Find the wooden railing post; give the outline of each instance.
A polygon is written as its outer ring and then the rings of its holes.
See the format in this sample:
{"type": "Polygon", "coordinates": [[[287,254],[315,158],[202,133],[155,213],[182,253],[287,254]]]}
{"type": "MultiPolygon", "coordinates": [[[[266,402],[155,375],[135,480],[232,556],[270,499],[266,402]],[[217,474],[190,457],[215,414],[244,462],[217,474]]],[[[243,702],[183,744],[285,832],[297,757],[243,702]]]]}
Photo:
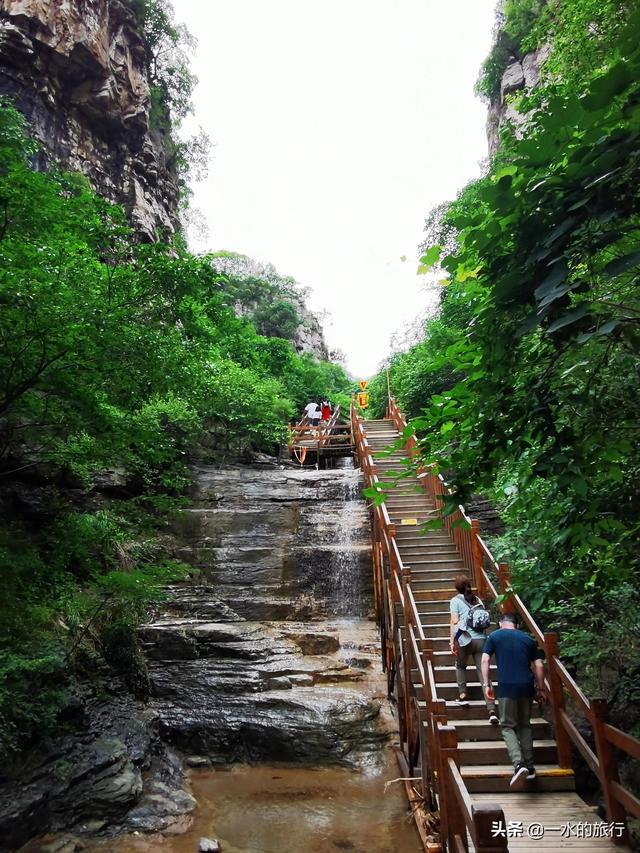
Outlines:
{"type": "Polygon", "coordinates": [[[471,531],[470,529],[473,566],[473,574],[480,599],[484,602],[487,596],[487,589],[484,581],[483,560],[482,552],[478,538],[480,534],[480,522],[475,519],[471,521],[471,531]]]}
{"type": "Polygon", "coordinates": [[[570,740],[563,722],[562,713],[565,707],[563,686],[558,673],[555,659],[558,654],[558,639],[556,633],[545,633],[544,638],[545,651],[550,692],[550,705],[554,723],[555,737],[557,745],[559,765],[562,769],[572,767],[572,758],[570,740]]]}
{"type": "Polygon", "coordinates": [[[466,845],[467,831],[466,823],[457,801],[448,765],[448,759],[453,759],[459,768],[459,760],[456,730],[453,726],[438,724],[437,729],[437,734],[439,745],[439,784],[438,782],[441,828],[441,837],[447,841],[449,851],[456,850],[454,839],[457,834],[466,845]],[[444,828],[443,827],[443,803],[445,807],[444,828]]]}
{"type": "MultiPolygon", "coordinates": [[[[500,563],[498,567],[498,579],[501,594],[505,594],[510,585],[510,578],[509,565],[506,563],[500,563]]],[[[501,604],[500,608],[503,613],[511,612],[515,612],[515,604],[511,598],[512,597],[507,597],[501,604]]]]}
{"type": "Polygon", "coordinates": [[[380,563],[381,559],[380,536],[375,512],[370,507],[371,542],[373,569],[374,591],[374,598],[376,617],[378,625],[380,625],[381,618],[381,577],[382,573],[380,563]]]}
{"type": "Polygon", "coordinates": [[[499,805],[491,803],[474,803],[472,805],[472,815],[475,831],[475,847],[476,853],[502,853],[508,849],[508,843],[506,830],[507,826],[503,810],[499,805]],[[504,831],[503,835],[500,830],[504,831]]]}
{"type": "Polygon", "coordinates": [[[403,680],[404,696],[400,698],[404,703],[406,727],[407,752],[409,761],[410,769],[413,770],[411,755],[411,746],[413,742],[413,720],[411,696],[412,692],[412,679],[411,674],[413,649],[410,640],[410,632],[412,628],[410,609],[408,605],[408,585],[410,581],[410,570],[403,567],[401,577],[401,581],[404,606],[404,629],[402,633],[402,648],[404,676],[403,680]]]}
{"type": "Polygon", "coordinates": [[[628,838],[625,809],[613,794],[612,783],[619,783],[619,778],[616,758],[613,747],[606,738],[604,731],[604,726],[608,721],[608,703],[602,698],[591,699],[591,720],[596,754],[598,758],[600,783],[603,791],[608,821],[624,824],[625,828],[620,838],[614,837],[615,842],[619,844],[628,844],[628,838]]]}
{"type": "MultiPolygon", "coordinates": [[[[433,787],[433,748],[430,735],[432,718],[432,710],[428,688],[423,684],[423,691],[424,708],[419,712],[420,752],[420,757],[422,785],[422,795],[428,803],[431,810],[434,806],[433,787]]],[[[422,659],[422,663],[426,681],[428,662],[433,659],[433,645],[431,639],[419,639],[418,646],[422,659]]]]}

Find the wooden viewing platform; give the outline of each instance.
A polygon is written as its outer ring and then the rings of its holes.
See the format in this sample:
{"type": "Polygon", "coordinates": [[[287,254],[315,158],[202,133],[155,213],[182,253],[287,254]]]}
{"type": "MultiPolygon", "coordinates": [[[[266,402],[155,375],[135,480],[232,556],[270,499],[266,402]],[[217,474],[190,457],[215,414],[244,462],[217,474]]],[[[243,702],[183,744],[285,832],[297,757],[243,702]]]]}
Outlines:
{"type": "Polygon", "coordinates": [[[547,849],[590,851],[628,850],[627,816],[640,817],[640,800],[620,783],[617,767],[618,754],[640,759],[640,741],[607,723],[607,708],[604,700],[587,698],[560,659],[556,634],[542,632],[518,595],[509,592],[509,566],[497,563],[480,535],[479,523],[468,518],[462,505],[451,515],[441,517],[439,497],[450,493],[442,477],[423,467],[393,487],[392,476],[383,472],[403,469],[402,461],[418,452],[415,437],[402,438],[406,422],[391,396],[386,418],[365,421],[352,406],[351,419],[358,460],[367,486],[389,487],[383,504],[371,506],[373,571],[377,619],[380,627],[383,665],[387,673],[389,693],[397,699],[402,755],[402,776],[413,778],[412,808],[425,850],[437,850],[428,840],[426,813],[439,810],[441,846],[450,853],[497,853],[508,849],[534,851],[547,849]],[[532,717],[537,778],[527,782],[523,792],[513,793],[509,784],[513,771],[499,727],[489,723],[481,686],[474,669],[468,669],[468,705],[458,705],[454,658],[449,649],[449,600],[454,593],[453,576],[466,573],[483,601],[503,611],[514,611],[545,653],[548,711],[532,717]],[[572,748],[579,752],[600,783],[608,815],[604,822],[575,791],[572,748]],[[592,732],[589,743],[566,710],[567,697],[592,732]],[[442,518],[442,528],[419,535],[421,525],[434,518],[442,518]]]}
{"type": "Polygon", "coordinates": [[[301,465],[308,464],[316,464],[320,467],[329,460],[352,455],[354,451],[354,447],[351,423],[340,423],[340,406],[337,406],[329,421],[320,423],[316,426],[311,425],[306,415],[296,426],[290,427],[290,432],[288,446],[290,457],[296,459],[301,465]]]}

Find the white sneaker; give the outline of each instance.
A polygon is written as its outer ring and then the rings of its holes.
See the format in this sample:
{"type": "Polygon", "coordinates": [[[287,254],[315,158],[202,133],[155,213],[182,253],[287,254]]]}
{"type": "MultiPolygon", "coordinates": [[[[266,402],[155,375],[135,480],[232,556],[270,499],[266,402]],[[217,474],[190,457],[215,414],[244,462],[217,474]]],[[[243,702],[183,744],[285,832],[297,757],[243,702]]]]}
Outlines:
{"type": "Polygon", "coordinates": [[[531,766],[529,767],[528,768],[528,773],[526,777],[526,780],[534,780],[536,777],[536,772],[535,767],[531,766]]]}
{"type": "Polygon", "coordinates": [[[525,780],[529,772],[527,766],[521,763],[516,766],[514,770],[514,773],[510,781],[510,786],[511,790],[520,790],[524,786],[525,780]]]}
{"type": "Polygon", "coordinates": [[[464,696],[464,694],[454,701],[459,706],[466,706],[469,704],[465,694],[464,696]]]}

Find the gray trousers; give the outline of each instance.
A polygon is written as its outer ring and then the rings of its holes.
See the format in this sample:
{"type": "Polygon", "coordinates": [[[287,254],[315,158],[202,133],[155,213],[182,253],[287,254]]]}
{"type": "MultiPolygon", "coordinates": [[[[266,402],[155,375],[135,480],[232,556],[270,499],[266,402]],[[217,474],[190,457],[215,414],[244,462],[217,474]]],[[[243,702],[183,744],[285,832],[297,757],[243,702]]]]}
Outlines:
{"type": "Polygon", "coordinates": [[[534,764],[532,731],[530,722],[533,699],[529,697],[520,697],[518,698],[498,698],[498,705],[501,730],[509,755],[510,759],[514,766],[522,763],[531,768],[534,764]]]}
{"type": "MultiPolygon", "coordinates": [[[[459,647],[459,653],[456,657],[456,677],[459,693],[465,693],[467,688],[466,669],[472,658],[476,667],[480,684],[482,685],[483,681],[481,666],[482,655],[485,642],[484,638],[480,639],[472,639],[470,643],[462,647],[459,647]]],[[[486,707],[490,711],[494,710],[494,703],[485,697],[486,707]]]]}

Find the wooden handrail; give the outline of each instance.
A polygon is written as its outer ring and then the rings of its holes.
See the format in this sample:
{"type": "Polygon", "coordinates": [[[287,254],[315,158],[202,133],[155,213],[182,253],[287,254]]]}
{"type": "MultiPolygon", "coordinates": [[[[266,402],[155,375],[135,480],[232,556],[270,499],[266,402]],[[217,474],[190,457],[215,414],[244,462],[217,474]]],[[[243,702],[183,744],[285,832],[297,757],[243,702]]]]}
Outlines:
{"type": "Polygon", "coordinates": [[[611,744],[636,760],[640,760],[640,741],[608,723],[603,726],[604,735],[611,744]]]}
{"type": "Polygon", "coordinates": [[[566,689],[578,704],[581,711],[584,715],[588,717],[591,710],[591,704],[587,698],[574,680],[562,662],[558,658],[554,656],[553,660],[557,668],[559,676],[563,684],[566,689]]]}
{"type": "Polygon", "coordinates": [[[598,758],[589,746],[565,710],[563,710],[560,715],[564,726],[572,741],[581,754],[592,771],[599,776],[599,765],[598,758]]]}

